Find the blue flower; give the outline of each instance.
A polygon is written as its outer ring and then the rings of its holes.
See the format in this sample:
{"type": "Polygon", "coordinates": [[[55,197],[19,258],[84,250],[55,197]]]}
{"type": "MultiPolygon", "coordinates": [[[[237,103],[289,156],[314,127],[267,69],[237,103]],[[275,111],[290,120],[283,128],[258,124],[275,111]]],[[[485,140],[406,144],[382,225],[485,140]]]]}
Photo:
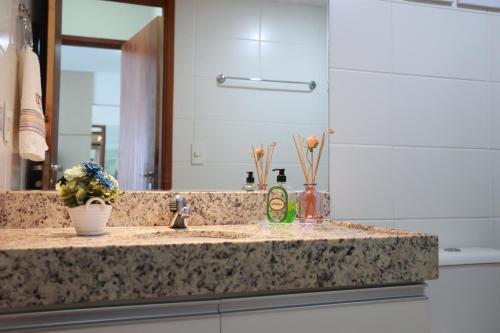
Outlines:
{"type": "Polygon", "coordinates": [[[85,171],[86,173],[89,178],[93,178],[98,180],[105,188],[109,190],[113,190],[113,183],[111,179],[107,176],[101,167],[101,166],[93,162],[84,162],[81,164],[85,171]]]}
{"type": "Polygon", "coordinates": [[[109,190],[113,190],[113,185],[111,179],[108,178],[110,177],[106,177],[102,172],[100,174],[96,176],[96,177],[105,188],[109,190]]]}
{"type": "Polygon", "coordinates": [[[84,169],[85,169],[86,173],[89,177],[93,177],[97,178],[99,174],[102,174],[102,167],[97,164],[93,162],[84,162],[82,163],[81,164],[84,169]]]}

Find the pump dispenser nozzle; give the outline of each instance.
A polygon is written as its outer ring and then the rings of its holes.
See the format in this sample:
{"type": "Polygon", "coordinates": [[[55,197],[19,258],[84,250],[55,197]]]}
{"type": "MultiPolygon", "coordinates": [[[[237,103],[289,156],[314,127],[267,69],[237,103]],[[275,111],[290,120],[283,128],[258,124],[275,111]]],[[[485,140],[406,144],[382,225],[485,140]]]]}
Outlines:
{"type": "Polygon", "coordinates": [[[247,172],[248,176],[247,175],[246,182],[249,183],[254,183],[255,181],[253,174],[253,173],[254,172],[251,171],[247,172]]]}
{"type": "Polygon", "coordinates": [[[285,174],[285,170],[284,168],[278,169],[279,168],[271,170],[274,171],[279,171],[279,172],[277,176],[277,182],[282,183],[286,183],[287,179],[285,174]]]}

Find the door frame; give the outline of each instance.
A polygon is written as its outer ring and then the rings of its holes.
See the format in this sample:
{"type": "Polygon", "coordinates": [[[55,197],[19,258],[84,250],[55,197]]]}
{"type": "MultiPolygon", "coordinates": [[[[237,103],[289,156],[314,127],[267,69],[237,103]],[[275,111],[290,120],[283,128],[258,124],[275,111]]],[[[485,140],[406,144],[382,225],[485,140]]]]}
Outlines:
{"type": "MultiPolygon", "coordinates": [[[[47,143],[49,147],[43,169],[42,187],[45,191],[54,189],[53,165],[57,165],[57,151],[59,104],[60,70],[60,48],[61,44],[118,49],[124,41],[109,39],[62,35],[61,31],[62,21],[62,0],[48,0],[48,12],[47,57],[46,70],[47,80],[44,88],[45,96],[44,102],[47,134],[47,143]]],[[[158,167],[159,174],[156,180],[157,187],[162,190],[172,190],[173,148],[173,108],[174,86],[174,40],[175,18],[175,0],[107,0],[116,2],[140,5],[159,7],[163,8],[163,57],[161,102],[162,108],[160,116],[159,132],[157,136],[155,147],[155,157],[158,167]]]]}

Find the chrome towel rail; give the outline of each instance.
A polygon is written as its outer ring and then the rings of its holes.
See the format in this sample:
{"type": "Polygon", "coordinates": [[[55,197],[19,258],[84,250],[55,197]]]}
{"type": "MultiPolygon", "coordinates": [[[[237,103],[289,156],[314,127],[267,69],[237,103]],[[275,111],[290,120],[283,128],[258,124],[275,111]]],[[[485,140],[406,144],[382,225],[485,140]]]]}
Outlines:
{"type": "Polygon", "coordinates": [[[299,81],[277,80],[268,79],[256,78],[247,78],[243,77],[227,76],[223,74],[219,74],[216,78],[218,84],[221,85],[225,83],[227,79],[234,80],[250,81],[259,82],[275,83],[296,84],[307,85],[310,91],[313,91],[316,87],[317,85],[315,81],[299,81]]]}

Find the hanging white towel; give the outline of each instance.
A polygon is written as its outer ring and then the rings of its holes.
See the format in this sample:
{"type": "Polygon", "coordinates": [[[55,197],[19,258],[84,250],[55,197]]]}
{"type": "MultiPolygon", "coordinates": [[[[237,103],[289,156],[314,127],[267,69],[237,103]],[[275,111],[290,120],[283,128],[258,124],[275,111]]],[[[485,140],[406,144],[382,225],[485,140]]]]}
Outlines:
{"type": "Polygon", "coordinates": [[[43,161],[45,158],[45,151],[49,150],[46,143],[45,130],[45,122],[42,105],[41,81],[39,60],[36,54],[29,47],[25,47],[21,50],[19,67],[21,94],[20,112],[19,133],[19,151],[22,158],[34,161],[43,161]]]}

